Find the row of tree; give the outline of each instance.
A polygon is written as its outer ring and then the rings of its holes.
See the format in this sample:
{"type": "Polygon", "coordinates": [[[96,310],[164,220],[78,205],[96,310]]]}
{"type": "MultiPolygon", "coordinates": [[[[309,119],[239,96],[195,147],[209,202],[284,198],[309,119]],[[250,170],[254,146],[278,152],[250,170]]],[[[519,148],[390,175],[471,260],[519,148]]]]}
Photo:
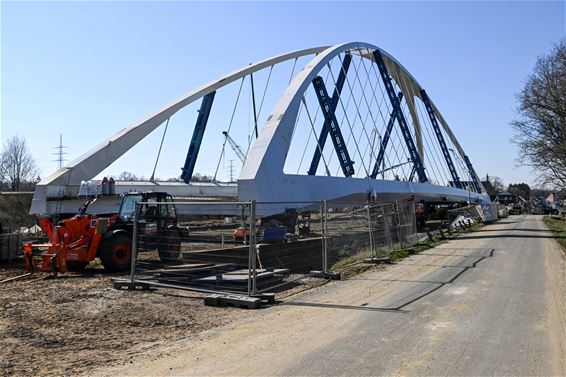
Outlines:
{"type": "MultiPolygon", "coordinates": [[[[496,176],[492,176],[486,175],[484,182],[488,182],[494,192],[488,194],[492,195],[496,195],[505,192],[509,192],[516,196],[520,196],[528,200],[531,195],[531,188],[528,184],[524,183],[510,184],[506,186],[501,178],[496,176]]],[[[541,187],[540,189],[533,189],[536,190],[541,190],[548,191],[541,187]]]]}
{"type": "MultiPolygon", "coordinates": [[[[120,181],[149,181],[149,179],[142,175],[138,176],[135,174],[128,171],[124,171],[117,176],[119,177],[112,177],[120,181]]],[[[194,173],[191,179],[191,182],[213,182],[214,180],[213,176],[202,175],[199,173],[194,173]]],[[[179,182],[182,180],[177,177],[173,178],[169,178],[165,181],[172,182],[179,182]]],[[[155,181],[162,181],[158,178],[154,178],[155,181]]]]}

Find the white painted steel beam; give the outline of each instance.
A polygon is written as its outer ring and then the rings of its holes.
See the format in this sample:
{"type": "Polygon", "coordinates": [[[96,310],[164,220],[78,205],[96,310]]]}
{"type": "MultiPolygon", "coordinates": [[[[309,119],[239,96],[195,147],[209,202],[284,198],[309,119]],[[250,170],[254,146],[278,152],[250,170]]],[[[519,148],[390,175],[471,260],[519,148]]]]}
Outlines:
{"type": "Polygon", "coordinates": [[[96,176],[178,111],[202,97],[250,74],[271,66],[290,60],[319,53],[327,48],[323,46],[300,50],[276,56],[245,67],[235,71],[192,91],[143,120],[119,131],[111,137],[41,181],[36,188],[30,214],[46,214],[47,208],[46,202],[48,191],[52,191],[53,187],[57,187],[58,197],[73,196],[83,180],[89,180],[96,176]]]}

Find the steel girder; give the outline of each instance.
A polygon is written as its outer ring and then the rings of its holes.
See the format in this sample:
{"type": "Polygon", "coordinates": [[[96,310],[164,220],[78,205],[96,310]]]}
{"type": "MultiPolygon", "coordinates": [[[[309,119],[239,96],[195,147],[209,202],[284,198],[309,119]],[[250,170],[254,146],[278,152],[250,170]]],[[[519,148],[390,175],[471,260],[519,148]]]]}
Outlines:
{"type": "MultiPolygon", "coordinates": [[[[325,119],[323,126],[319,136],[310,167],[307,174],[311,175],[315,175],[320,161],[327,137],[330,131],[330,127],[329,122],[325,119]]],[[[340,98],[341,93],[346,79],[346,77],[352,58],[351,54],[346,53],[342,65],[335,87],[332,98],[332,107],[331,111],[334,113],[336,111],[340,98]]]]}
{"type": "Polygon", "coordinates": [[[181,178],[185,183],[189,183],[192,177],[194,169],[206,127],[214,98],[216,92],[212,92],[203,97],[202,103],[198,115],[193,134],[184,166],[182,170],[181,178]]]}

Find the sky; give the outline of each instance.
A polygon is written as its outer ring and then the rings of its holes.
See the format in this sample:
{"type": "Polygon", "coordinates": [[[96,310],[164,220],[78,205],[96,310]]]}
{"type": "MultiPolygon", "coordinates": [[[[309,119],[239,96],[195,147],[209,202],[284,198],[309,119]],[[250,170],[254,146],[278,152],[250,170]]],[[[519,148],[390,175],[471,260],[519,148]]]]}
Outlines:
{"type": "MultiPolygon", "coordinates": [[[[538,57],[546,53],[566,35],[566,2],[519,1],[379,2],[192,2],[188,1],[166,2],[105,1],[95,2],[19,2],[1,1],[0,138],[2,143],[14,135],[25,137],[44,177],[56,171],[56,147],[62,134],[66,161],[73,160],[115,133],[152,113],[196,87],[253,62],[297,49],[356,41],[368,42],[386,50],[405,66],[426,90],[440,110],[481,176],[500,176],[506,184],[522,182],[533,183],[534,175],[528,168],[517,167],[516,158],[520,152],[512,142],[513,131],[509,124],[516,116],[516,96],[531,73],[538,57]]],[[[172,119],[159,162],[158,176],[162,178],[178,176],[187,151],[199,103],[195,103],[172,119]]],[[[116,175],[125,170],[149,177],[152,171],[163,132],[161,127],[103,173],[116,175]]],[[[230,169],[227,161],[217,163],[224,124],[212,132],[201,150],[205,157],[196,171],[208,174],[220,165],[219,177],[226,179],[230,169]]],[[[267,101],[260,120],[268,116],[284,86],[267,101]]],[[[239,115],[244,121],[249,132],[250,106],[243,106],[239,115]]],[[[220,113],[230,114],[233,105],[219,101],[220,113]]],[[[237,141],[245,147],[245,136],[237,141]]],[[[265,78],[258,77],[258,87],[265,78]]]]}

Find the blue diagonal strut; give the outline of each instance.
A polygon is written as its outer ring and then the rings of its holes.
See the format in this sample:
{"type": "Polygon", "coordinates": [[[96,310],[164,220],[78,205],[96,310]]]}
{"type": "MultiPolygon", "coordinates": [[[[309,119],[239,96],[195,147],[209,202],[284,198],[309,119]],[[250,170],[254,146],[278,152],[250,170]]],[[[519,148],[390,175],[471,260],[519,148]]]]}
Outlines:
{"type": "MultiPolygon", "coordinates": [[[[373,170],[370,176],[371,179],[376,179],[377,175],[379,172],[379,168],[383,161],[384,156],[387,145],[396,119],[396,114],[394,109],[390,115],[390,117],[385,133],[383,137],[373,170]]],[[[401,103],[403,96],[402,92],[398,92],[398,98],[401,103]]]]}
{"type": "MultiPolygon", "coordinates": [[[[314,152],[310,167],[308,171],[308,175],[315,175],[317,170],[325,143],[330,130],[329,123],[325,118],[324,124],[318,138],[318,142],[314,152]]],[[[352,59],[351,55],[347,53],[344,58],[342,63],[342,67],[340,71],[332,97],[332,112],[335,112],[337,107],[349,67],[352,59]]]]}
{"type": "Polygon", "coordinates": [[[353,176],[355,172],[353,166],[354,162],[351,160],[348,152],[341,132],[333,109],[333,105],[332,101],[329,97],[325,86],[322,77],[318,76],[313,79],[312,82],[326,122],[328,122],[329,128],[329,132],[337,154],[343,172],[346,177],[353,176]]]}
{"type": "Polygon", "coordinates": [[[462,185],[459,178],[452,159],[450,155],[439,125],[435,115],[434,109],[433,109],[427,94],[425,90],[421,88],[420,94],[430,119],[433,129],[438,140],[443,154],[450,172],[455,187],[461,189],[462,185]]]}
{"type": "Polygon", "coordinates": [[[375,61],[378,67],[382,79],[397,119],[410,155],[411,161],[415,168],[419,182],[423,183],[428,181],[425,173],[425,169],[416,148],[408,126],[401,108],[400,102],[395,93],[390,75],[389,74],[381,53],[377,48],[373,53],[375,61]]]}
{"type": "Polygon", "coordinates": [[[480,182],[476,173],[467,155],[464,155],[464,160],[465,162],[471,177],[473,185],[476,191],[476,192],[480,193],[482,192],[480,182]]]}
{"type": "Polygon", "coordinates": [[[203,97],[203,98],[199,112],[191,141],[181,176],[184,182],[189,183],[191,179],[194,169],[203,137],[213,101],[215,96],[215,92],[211,92],[203,97]]]}

